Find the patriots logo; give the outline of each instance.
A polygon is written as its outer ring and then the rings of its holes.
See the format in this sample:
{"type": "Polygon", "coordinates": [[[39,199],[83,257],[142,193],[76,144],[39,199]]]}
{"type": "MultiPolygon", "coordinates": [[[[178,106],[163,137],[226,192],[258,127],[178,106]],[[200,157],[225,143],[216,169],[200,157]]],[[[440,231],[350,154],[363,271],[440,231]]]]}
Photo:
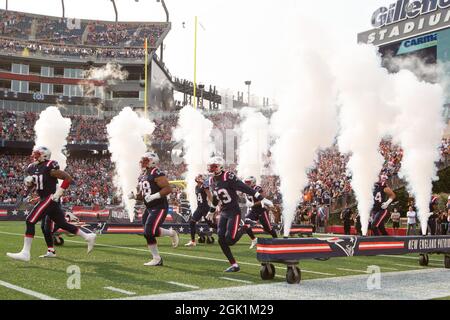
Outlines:
{"type": "Polygon", "coordinates": [[[330,238],[322,239],[327,242],[328,242],[333,250],[338,249],[336,250],[341,250],[349,257],[354,256],[354,252],[357,244],[357,240],[358,240],[356,236],[349,236],[351,237],[340,238],[334,237],[336,238],[330,238]]]}

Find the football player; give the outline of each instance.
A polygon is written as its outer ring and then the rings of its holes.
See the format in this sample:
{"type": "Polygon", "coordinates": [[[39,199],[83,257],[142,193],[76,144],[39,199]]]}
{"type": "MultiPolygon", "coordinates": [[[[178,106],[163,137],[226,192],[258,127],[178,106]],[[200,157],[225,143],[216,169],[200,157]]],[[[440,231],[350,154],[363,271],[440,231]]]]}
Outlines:
{"type": "Polygon", "coordinates": [[[224,160],[219,157],[213,157],[208,164],[208,172],[213,175],[210,179],[210,187],[213,192],[213,199],[210,212],[207,217],[210,221],[213,217],[217,206],[221,202],[221,212],[218,225],[218,232],[219,244],[223,252],[229,261],[231,266],[224,271],[227,272],[239,272],[240,268],[231,251],[230,247],[237,243],[247,228],[245,225],[241,225],[241,212],[238,201],[237,191],[253,196],[257,201],[261,201],[262,205],[273,207],[273,203],[266,199],[258,192],[248,186],[236,177],[234,173],[224,170],[224,160]]]}
{"type": "Polygon", "coordinates": [[[433,195],[430,202],[429,208],[430,214],[428,222],[428,228],[430,235],[436,235],[437,225],[437,220],[439,216],[438,200],[438,196],[433,195]]]}
{"type": "MultiPolygon", "coordinates": [[[[251,244],[250,249],[252,249],[257,245],[257,240],[252,231],[251,226],[255,225],[257,220],[263,227],[264,231],[270,234],[273,238],[277,238],[277,234],[271,225],[267,209],[262,205],[261,201],[259,201],[253,196],[249,195],[245,195],[247,207],[249,208],[249,211],[245,217],[245,223],[248,224],[247,229],[247,233],[252,240],[251,244]]],[[[250,176],[244,180],[244,183],[257,192],[264,198],[264,194],[262,188],[256,184],[256,177],[250,176]]]]}
{"type": "Polygon", "coordinates": [[[395,200],[396,196],[392,189],[388,187],[387,182],[387,176],[381,174],[379,181],[375,184],[373,194],[374,199],[374,203],[372,211],[373,215],[373,220],[371,225],[374,236],[379,236],[381,232],[381,234],[385,236],[389,236],[385,228],[385,222],[388,217],[388,208],[391,203],[395,200]]]}
{"type": "Polygon", "coordinates": [[[172,245],[175,249],[178,245],[179,239],[178,233],[174,230],[169,230],[161,228],[166,218],[168,211],[168,203],[167,196],[171,194],[172,189],[165,174],[156,167],[159,163],[159,156],[155,153],[149,152],[142,157],[140,164],[143,171],[139,179],[139,190],[137,194],[131,193],[128,198],[144,202],[146,209],[142,217],[142,223],[144,226],[144,236],[147,242],[148,248],[152,255],[152,260],[144,265],[147,266],[163,266],[163,260],[160,255],[157,245],[156,237],[167,236],[172,237],[172,245]]]}
{"type": "Polygon", "coordinates": [[[34,207],[28,215],[26,221],[26,229],[23,249],[18,253],[7,253],[7,256],[16,260],[29,261],[32,242],[35,234],[35,227],[36,223],[42,220],[41,226],[48,249],[47,253],[40,257],[49,258],[56,257],[53,240],[53,230],[55,222],[61,228],[73,234],[81,236],[88,244],[88,253],[92,251],[95,243],[96,235],[92,233],[86,233],[75,226],[67,222],[59,200],[63,194],[69,187],[73,180],[71,176],[65,172],[61,170],[57,162],[51,159],[51,151],[46,147],[34,147],[32,154],[32,163],[27,167],[26,171],[28,175],[25,179],[25,185],[29,188],[35,190],[39,196],[39,201],[34,207]],[[58,180],[63,180],[62,184],[58,187],[58,180]]]}
{"type": "MultiPolygon", "coordinates": [[[[198,175],[195,180],[197,184],[195,190],[196,197],[197,201],[197,209],[192,215],[190,222],[190,227],[191,241],[184,246],[191,247],[195,247],[196,245],[195,237],[196,233],[196,226],[199,221],[207,216],[210,210],[210,207],[208,203],[212,201],[212,195],[209,189],[208,180],[203,177],[203,175],[198,175]]],[[[216,229],[217,227],[212,221],[205,219],[210,228],[216,229]]]]}

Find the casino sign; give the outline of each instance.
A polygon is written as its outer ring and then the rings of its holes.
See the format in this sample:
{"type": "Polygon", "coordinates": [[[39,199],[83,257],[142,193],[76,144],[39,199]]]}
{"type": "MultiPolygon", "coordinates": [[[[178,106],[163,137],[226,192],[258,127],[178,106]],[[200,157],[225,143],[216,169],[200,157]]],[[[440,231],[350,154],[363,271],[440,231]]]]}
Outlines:
{"type": "Polygon", "coordinates": [[[358,34],[358,43],[364,43],[373,44],[378,46],[399,41],[408,38],[416,37],[420,35],[429,34],[435,31],[450,27],[450,0],[399,0],[388,7],[381,7],[373,13],[371,20],[374,29],[358,34]]]}

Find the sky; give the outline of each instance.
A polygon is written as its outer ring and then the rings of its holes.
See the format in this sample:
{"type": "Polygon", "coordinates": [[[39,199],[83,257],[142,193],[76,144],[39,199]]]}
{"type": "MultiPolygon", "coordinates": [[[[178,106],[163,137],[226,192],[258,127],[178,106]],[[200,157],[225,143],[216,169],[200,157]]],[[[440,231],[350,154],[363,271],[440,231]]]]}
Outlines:
{"type": "MultiPolygon", "coordinates": [[[[283,57],[283,53],[286,47],[281,44],[281,39],[286,37],[291,41],[301,41],[305,33],[316,33],[317,41],[313,44],[319,46],[323,34],[328,33],[324,41],[332,41],[337,46],[356,41],[357,33],[371,29],[370,19],[373,13],[378,7],[390,4],[395,0],[230,0],[165,0],[169,10],[172,29],[165,41],[164,60],[173,76],[193,80],[194,68],[194,17],[198,16],[197,76],[200,83],[211,84],[223,89],[227,88],[246,92],[245,80],[252,80],[252,93],[260,96],[273,97],[277,95],[277,85],[272,70],[283,57]],[[296,23],[299,18],[309,22],[310,28],[298,28],[296,23]]],[[[153,0],[116,0],[120,21],[165,21],[165,14],[161,4],[153,0]]],[[[114,20],[115,16],[111,0],[65,0],[66,17],[105,20],[114,20]]],[[[8,9],[33,13],[62,16],[61,0],[9,0],[8,9]]],[[[0,0],[0,8],[5,8],[5,0],[0,0]]]]}

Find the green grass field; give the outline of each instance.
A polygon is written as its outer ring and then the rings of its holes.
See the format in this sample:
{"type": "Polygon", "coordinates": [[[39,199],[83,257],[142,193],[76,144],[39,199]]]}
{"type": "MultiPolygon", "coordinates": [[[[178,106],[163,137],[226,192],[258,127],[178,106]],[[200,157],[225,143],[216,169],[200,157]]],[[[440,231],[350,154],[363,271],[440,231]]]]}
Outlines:
{"type": "MultiPolygon", "coordinates": [[[[1,222],[0,227],[0,299],[37,299],[33,296],[1,285],[3,282],[36,292],[57,299],[107,299],[206,289],[266,283],[260,279],[259,272],[260,265],[256,259],[256,250],[249,250],[250,240],[244,236],[240,243],[236,245],[232,249],[241,266],[241,273],[225,274],[223,271],[228,265],[217,243],[212,245],[199,245],[195,248],[185,248],[184,244],[189,241],[189,236],[181,234],[180,247],[176,249],[171,248],[169,238],[163,238],[159,240],[160,253],[164,260],[165,267],[155,268],[143,267],[144,263],[151,259],[145,245],[145,241],[141,236],[131,235],[104,235],[97,238],[97,245],[91,254],[86,254],[86,245],[80,237],[65,237],[65,245],[57,248],[58,259],[41,259],[37,257],[47,251],[39,226],[36,229],[36,236],[32,249],[32,259],[28,264],[11,260],[6,256],[6,252],[18,252],[22,248],[24,226],[24,222],[1,222]],[[69,275],[66,270],[71,266],[79,266],[81,273],[81,289],[68,289],[67,282],[69,275]],[[131,292],[127,294],[112,291],[104,287],[111,287],[131,292]]],[[[338,258],[327,261],[302,261],[300,265],[302,272],[302,280],[364,274],[370,265],[378,265],[382,272],[405,271],[424,269],[418,265],[417,256],[369,257],[338,258]]],[[[443,268],[442,256],[431,256],[429,268],[443,268]]],[[[277,265],[277,275],[272,282],[285,282],[285,273],[282,265],[277,265]]]]}

